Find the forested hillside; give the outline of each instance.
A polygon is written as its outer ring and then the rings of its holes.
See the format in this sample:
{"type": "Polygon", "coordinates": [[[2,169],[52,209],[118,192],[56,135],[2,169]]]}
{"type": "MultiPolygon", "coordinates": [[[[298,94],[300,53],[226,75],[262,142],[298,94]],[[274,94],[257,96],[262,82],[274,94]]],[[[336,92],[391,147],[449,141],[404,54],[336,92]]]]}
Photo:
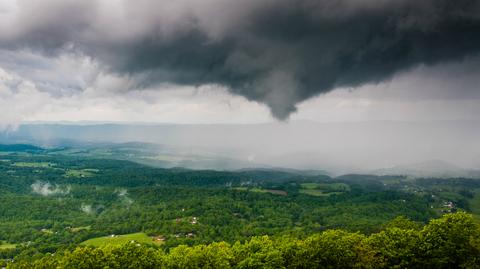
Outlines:
{"type": "Polygon", "coordinates": [[[222,242],[190,247],[184,245],[173,248],[166,252],[159,248],[140,244],[134,241],[117,246],[91,247],[79,247],[71,251],[49,254],[33,262],[23,261],[8,264],[8,268],[130,268],[480,268],[480,229],[470,216],[464,213],[446,214],[440,219],[433,220],[423,227],[419,224],[400,217],[390,222],[384,230],[368,235],[337,230],[329,230],[301,239],[286,237],[274,239],[267,236],[257,237],[233,244],[222,242]]]}
{"type": "MultiPolygon", "coordinates": [[[[348,175],[333,177],[316,173],[291,170],[251,169],[236,171],[191,170],[179,168],[167,169],[156,168],[128,161],[80,155],[64,151],[35,149],[24,146],[3,151],[0,160],[0,258],[3,265],[28,267],[52,264],[69,268],[76,260],[85,262],[94,257],[93,264],[106,264],[111,268],[144,261],[132,261],[132,257],[147,255],[152,264],[173,267],[179,263],[180,268],[204,262],[219,262],[228,267],[279,267],[309,266],[313,263],[330,263],[328,254],[339,260],[336,266],[346,267],[364,263],[387,267],[395,263],[412,262],[418,264],[439,254],[428,254],[433,243],[429,231],[435,227],[450,235],[452,228],[446,224],[458,225],[458,234],[466,232],[469,239],[452,237],[451,242],[441,233],[440,238],[458,250],[468,245],[468,254],[462,254],[462,261],[451,255],[438,263],[442,266],[467,262],[477,249],[478,238],[472,217],[464,214],[448,215],[421,228],[431,220],[456,211],[473,213],[474,218],[478,218],[480,180],[456,178],[448,179],[414,179],[398,176],[348,175]],[[400,215],[412,220],[396,219],[400,215]],[[342,249],[341,254],[329,250],[342,249]],[[140,253],[129,254],[132,250],[140,253]]],[[[399,267],[414,267],[410,264],[399,267]]]]}

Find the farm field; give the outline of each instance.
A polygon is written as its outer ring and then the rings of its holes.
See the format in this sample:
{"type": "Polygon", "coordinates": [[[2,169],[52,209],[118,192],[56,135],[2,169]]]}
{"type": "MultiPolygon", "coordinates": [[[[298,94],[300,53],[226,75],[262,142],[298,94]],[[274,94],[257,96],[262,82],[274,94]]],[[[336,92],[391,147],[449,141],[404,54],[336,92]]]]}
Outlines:
{"type": "Polygon", "coordinates": [[[342,183],[317,183],[311,182],[309,183],[302,183],[300,184],[301,188],[298,193],[300,193],[308,195],[320,197],[323,196],[338,195],[343,193],[344,192],[350,191],[350,189],[349,185],[342,183]]]}
{"type": "Polygon", "coordinates": [[[4,241],[0,241],[0,250],[2,250],[15,249],[17,245],[15,244],[11,244],[4,241]]]}
{"type": "Polygon", "coordinates": [[[11,165],[19,167],[38,168],[47,168],[54,167],[55,165],[54,163],[46,162],[16,162],[11,165]]]}
{"type": "Polygon", "coordinates": [[[154,238],[149,236],[144,233],[134,233],[130,234],[118,235],[113,235],[95,238],[90,239],[85,241],[80,244],[82,245],[93,246],[98,247],[106,245],[119,245],[132,242],[144,244],[155,244],[159,245],[160,244],[158,240],[154,240],[154,238]]]}
{"type": "Polygon", "coordinates": [[[300,192],[300,193],[308,195],[321,197],[322,196],[329,196],[333,194],[342,194],[338,192],[336,193],[326,193],[321,190],[317,189],[302,189],[298,191],[300,192]]]}
{"type": "Polygon", "coordinates": [[[85,169],[77,170],[73,169],[69,169],[65,171],[65,176],[68,177],[90,177],[96,175],[94,174],[98,172],[98,170],[94,169],[85,169]]]}

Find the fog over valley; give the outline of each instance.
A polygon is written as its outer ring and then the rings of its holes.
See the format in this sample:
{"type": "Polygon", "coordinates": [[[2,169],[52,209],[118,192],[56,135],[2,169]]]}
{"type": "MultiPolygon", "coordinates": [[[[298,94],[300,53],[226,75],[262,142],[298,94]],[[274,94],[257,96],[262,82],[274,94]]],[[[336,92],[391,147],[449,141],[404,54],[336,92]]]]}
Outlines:
{"type": "Polygon", "coordinates": [[[447,162],[456,166],[472,169],[480,169],[480,124],[476,121],[397,122],[391,121],[321,123],[309,121],[295,121],[287,123],[244,124],[181,125],[169,124],[76,124],[26,124],[2,135],[3,143],[32,143],[44,147],[73,147],[77,144],[98,144],[137,142],[151,143],[159,146],[151,146],[152,151],[158,151],[159,155],[168,153],[175,160],[167,165],[179,166],[183,163],[192,168],[236,169],[254,167],[278,167],[325,170],[335,174],[353,172],[369,172],[373,170],[416,164],[434,160],[447,162]],[[187,159],[195,160],[194,156],[213,160],[202,164],[202,162],[188,164],[187,159]]]}

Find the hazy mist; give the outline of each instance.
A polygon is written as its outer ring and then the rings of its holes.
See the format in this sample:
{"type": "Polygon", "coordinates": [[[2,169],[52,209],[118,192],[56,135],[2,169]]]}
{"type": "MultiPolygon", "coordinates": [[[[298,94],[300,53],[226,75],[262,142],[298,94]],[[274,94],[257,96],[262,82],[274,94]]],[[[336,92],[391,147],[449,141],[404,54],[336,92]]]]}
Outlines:
{"type": "Polygon", "coordinates": [[[4,135],[2,139],[11,142],[29,142],[33,141],[42,146],[55,146],[70,145],[72,141],[94,143],[109,142],[107,143],[142,142],[153,143],[171,147],[179,152],[202,155],[211,155],[222,158],[232,158],[243,162],[242,167],[263,165],[307,169],[324,169],[336,173],[365,171],[432,160],[442,160],[465,168],[480,168],[480,124],[476,121],[401,122],[378,121],[351,123],[318,123],[307,121],[286,123],[230,125],[152,125],[130,124],[69,125],[45,124],[22,125],[17,130],[4,135]]]}

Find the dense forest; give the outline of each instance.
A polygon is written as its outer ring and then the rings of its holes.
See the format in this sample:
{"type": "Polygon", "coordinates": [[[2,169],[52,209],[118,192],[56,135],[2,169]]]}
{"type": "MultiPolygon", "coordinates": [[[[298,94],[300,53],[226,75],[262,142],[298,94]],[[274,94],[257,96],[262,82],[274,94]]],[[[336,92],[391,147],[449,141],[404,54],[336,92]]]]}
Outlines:
{"type": "Polygon", "coordinates": [[[332,267],[425,267],[427,259],[438,259],[434,268],[462,265],[472,267],[478,254],[478,228],[474,223],[478,217],[480,180],[459,178],[445,179],[432,178],[416,179],[399,176],[348,175],[333,177],[320,173],[267,169],[248,169],[236,171],[192,170],[179,168],[163,169],[118,159],[62,153],[58,150],[47,150],[23,145],[0,148],[0,259],[3,264],[15,268],[30,268],[34,265],[40,268],[93,268],[91,264],[97,264],[99,268],[122,268],[127,264],[134,268],[164,267],[169,268],[228,267],[249,268],[267,267],[310,268],[328,264],[332,267]],[[450,214],[459,211],[473,213],[473,217],[464,213],[450,214]],[[439,236],[440,243],[430,236],[439,236]],[[461,252],[449,252],[452,248],[461,252]]]}
{"type": "Polygon", "coordinates": [[[117,246],[91,247],[81,247],[55,255],[46,255],[42,258],[32,262],[21,261],[9,264],[8,268],[181,268],[480,268],[480,229],[470,216],[464,213],[446,214],[440,219],[433,220],[423,227],[419,224],[400,217],[393,220],[380,232],[367,235],[339,230],[330,230],[301,239],[286,237],[272,239],[267,236],[254,237],[242,243],[238,242],[232,245],[224,242],[189,247],[184,245],[166,251],[132,242],[117,246]]]}

